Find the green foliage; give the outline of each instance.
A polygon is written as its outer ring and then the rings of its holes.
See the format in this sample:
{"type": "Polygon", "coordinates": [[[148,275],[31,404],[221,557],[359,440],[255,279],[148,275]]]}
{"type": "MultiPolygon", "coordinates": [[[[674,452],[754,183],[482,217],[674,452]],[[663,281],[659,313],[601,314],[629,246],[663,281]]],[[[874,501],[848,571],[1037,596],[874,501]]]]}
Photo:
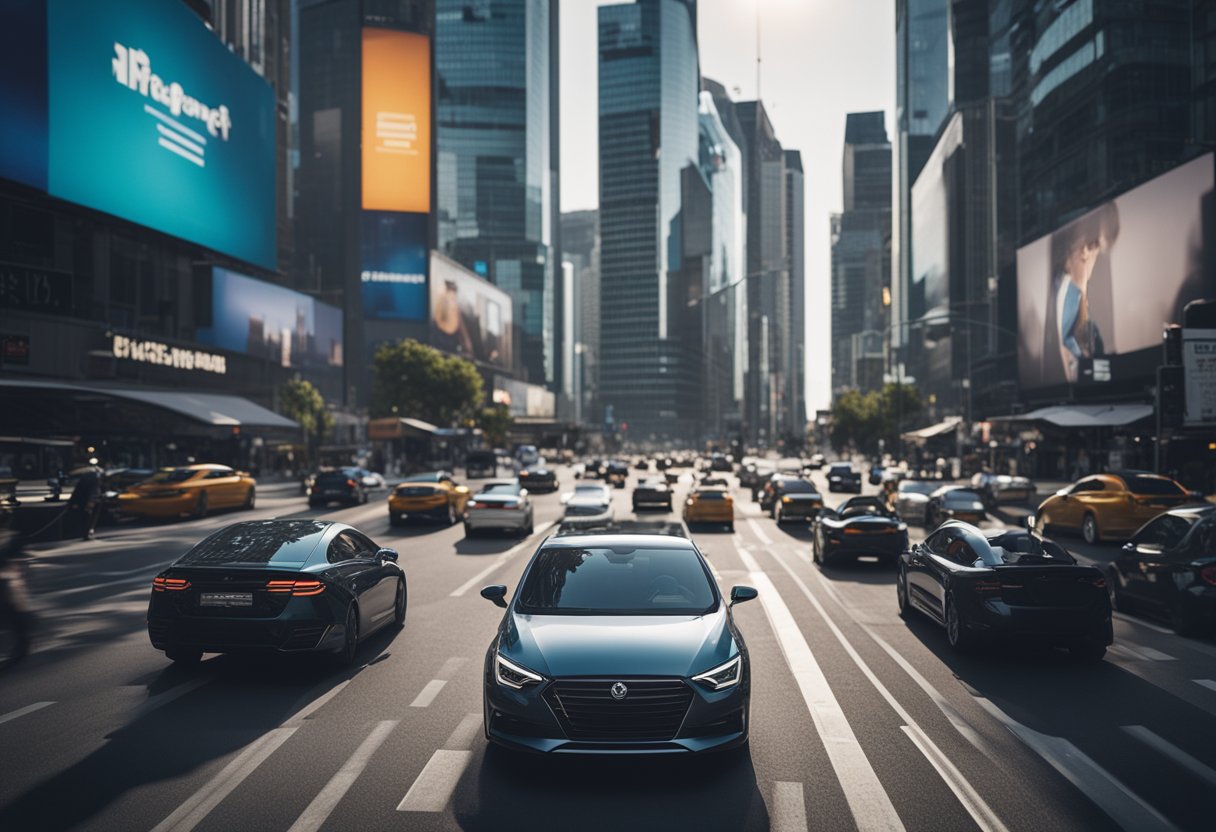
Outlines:
{"type": "Polygon", "coordinates": [[[316,456],[316,450],[333,428],[335,421],[333,416],[326,407],[323,397],[311,382],[297,377],[285,382],[278,391],[279,410],[281,414],[297,422],[303,430],[310,460],[316,456]]]}
{"type": "Polygon", "coordinates": [[[920,396],[912,385],[888,383],[879,391],[863,394],[856,390],[847,390],[839,396],[833,406],[831,442],[838,448],[852,447],[864,453],[875,453],[881,438],[887,450],[898,447],[900,433],[914,427],[922,409],[920,396]]]}
{"type": "Polygon", "coordinates": [[[481,409],[478,419],[478,425],[481,429],[487,443],[492,447],[506,447],[508,434],[513,423],[513,419],[507,406],[503,405],[494,405],[481,409]]]}
{"type": "Polygon", "coordinates": [[[412,339],[405,339],[399,342],[381,345],[374,357],[371,415],[375,418],[390,416],[413,417],[444,427],[473,418],[484,398],[483,382],[474,364],[464,359],[449,355],[412,339]]]}

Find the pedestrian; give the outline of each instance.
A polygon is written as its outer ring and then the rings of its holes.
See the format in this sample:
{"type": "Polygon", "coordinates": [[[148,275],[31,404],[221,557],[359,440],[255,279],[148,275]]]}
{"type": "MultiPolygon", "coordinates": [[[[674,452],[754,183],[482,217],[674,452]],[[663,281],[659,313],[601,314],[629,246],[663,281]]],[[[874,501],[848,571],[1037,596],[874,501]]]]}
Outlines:
{"type": "Polygon", "coordinates": [[[81,530],[81,540],[91,540],[94,536],[95,528],[100,514],[102,493],[102,473],[100,469],[93,467],[85,470],[78,479],[68,502],[68,515],[81,530]]]}

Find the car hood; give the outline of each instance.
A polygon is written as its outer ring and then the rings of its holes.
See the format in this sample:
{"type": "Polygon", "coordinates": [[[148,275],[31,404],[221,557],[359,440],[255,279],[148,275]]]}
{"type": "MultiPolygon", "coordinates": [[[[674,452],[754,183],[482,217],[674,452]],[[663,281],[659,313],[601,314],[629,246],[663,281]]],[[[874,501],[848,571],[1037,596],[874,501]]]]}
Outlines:
{"type": "Polygon", "coordinates": [[[587,616],[526,615],[511,613],[500,640],[499,649],[505,656],[549,677],[587,676],[692,676],[705,671],[728,660],[736,651],[724,608],[721,604],[717,612],[702,616],[587,616]]]}

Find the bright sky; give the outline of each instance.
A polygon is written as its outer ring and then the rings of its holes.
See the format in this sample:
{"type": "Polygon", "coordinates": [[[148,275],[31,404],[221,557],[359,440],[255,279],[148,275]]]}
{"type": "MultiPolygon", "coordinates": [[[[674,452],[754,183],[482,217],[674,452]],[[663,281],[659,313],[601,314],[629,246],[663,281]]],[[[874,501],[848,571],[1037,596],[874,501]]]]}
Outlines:
{"type": "MultiPolygon", "coordinates": [[[[830,260],[829,215],[842,205],[841,160],[846,113],[885,109],[888,135],[892,135],[895,79],[894,0],[698,0],[701,73],[722,83],[737,101],[756,98],[756,16],[760,14],[762,58],[761,94],[783,147],[801,150],[806,177],[807,381],[809,415],[830,403],[830,260]]],[[[561,200],[563,212],[598,206],[597,59],[596,5],[608,5],[616,0],[561,0],[561,200]]]]}

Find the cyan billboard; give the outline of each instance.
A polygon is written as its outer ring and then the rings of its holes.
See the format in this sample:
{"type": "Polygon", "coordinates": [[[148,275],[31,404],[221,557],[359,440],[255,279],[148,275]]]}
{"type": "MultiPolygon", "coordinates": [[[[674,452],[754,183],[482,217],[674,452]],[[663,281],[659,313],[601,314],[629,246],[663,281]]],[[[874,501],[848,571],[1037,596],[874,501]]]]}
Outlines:
{"type": "MultiPolygon", "coordinates": [[[[39,78],[44,78],[48,123],[45,155],[30,147],[20,160],[0,161],[0,172],[31,184],[39,182],[30,165],[45,164],[45,188],[50,194],[182,238],[268,268],[276,265],[275,100],[269,85],[219,41],[183,3],[160,0],[46,0],[45,51],[29,46],[28,54],[44,63],[28,67],[25,78],[2,77],[5,99],[18,90],[26,97],[37,92],[39,78]]],[[[23,125],[27,134],[37,135],[36,125],[23,125]]],[[[31,38],[40,33],[25,20],[31,38]]],[[[37,110],[26,106],[25,121],[37,110]]]]}

